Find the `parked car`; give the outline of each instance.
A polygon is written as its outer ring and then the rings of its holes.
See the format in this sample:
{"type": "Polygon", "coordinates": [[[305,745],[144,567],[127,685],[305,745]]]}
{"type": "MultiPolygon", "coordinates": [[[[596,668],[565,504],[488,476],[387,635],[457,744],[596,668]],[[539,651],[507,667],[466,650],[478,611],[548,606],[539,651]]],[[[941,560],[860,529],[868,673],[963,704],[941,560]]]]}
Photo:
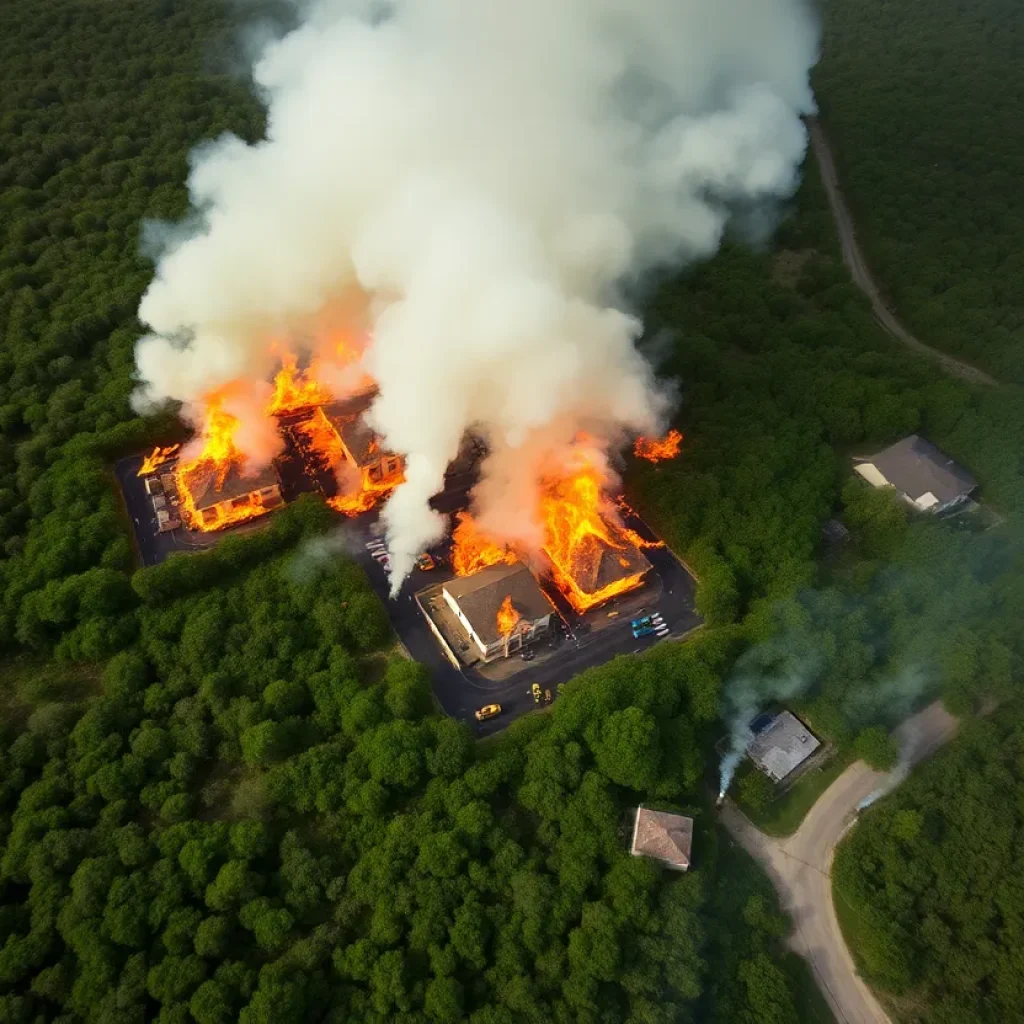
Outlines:
{"type": "Polygon", "coordinates": [[[475,712],[475,718],[479,721],[484,721],[500,714],[502,709],[500,704],[490,704],[482,707],[475,712]]]}

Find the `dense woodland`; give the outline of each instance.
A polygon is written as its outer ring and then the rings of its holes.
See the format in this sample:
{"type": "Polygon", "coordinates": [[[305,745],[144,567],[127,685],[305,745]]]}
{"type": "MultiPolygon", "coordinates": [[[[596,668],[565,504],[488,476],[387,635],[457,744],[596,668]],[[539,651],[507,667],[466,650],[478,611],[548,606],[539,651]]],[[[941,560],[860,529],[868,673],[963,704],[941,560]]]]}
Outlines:
{"type": "Polygon", "coordinates": [[[313,568],[295,552],[335,523],[320,505],[304,499],[251,536],[226,539],[215,551],[135,572],[129,528],[109,469],[115,457],[175,436],[174,417],[141,421],[129,411],[136,306],[152,270],[139,249],[143,219],[184,215],[188,149],[226,129],[257,138],[263,114],[238,75],[227,9],[212,0],[136,5],[10,0],[0,8],[0,639],[0,1016],[13,1021],[455,1021],[706,1021],[755,1024],[811,1019],[804,971],[781,950],[785,927],[762,880],[724,841],[706,807],[724,691],[738,666],[756,663],[767,678],[788,659],[812,666],[802,698],[817,726],[844,744],[934,692],[965,709],[990,695],[1004,701],[1020,679],[1024,586],[1016,519],[1023,504],[1024,400],[1014,387],[973,391],[881,334],[841,265],[814,165],[770,252],[730,245],[713,262],[654,284],[643,303],[660,372],[679,381],[684,453],[675,463],[625,466],[629,497],[701,574],[698,602],[710,625],[698,639],[590,671],[568,685],[552,708],[483,743],[434,710],[424,670],[393,653],[385,611],[344,555],[313,568]],[[850,485],[849,455],[869,452],[918,429],[970,466],[1005,523],[989,533],[912,520],[885,496],[850,485]],[[640,799],[696,816],[695,871],[671,877],[625,854],[627,810],[640,799]],[[844,517],[854,538],[840,553],[824,552],[819,527],[832,514],[844,517]]]}
{"type": "Polygon", "coordinates": [[[840,916],[865,975],[887,993],[900,1020],[941,1024],[1003,1024],[1024,1019],[1023,956],[1024,944],[1024,715],[1019,701],[1001,707],[991,719],[969,723],[959,741],[922,768],[881,805],[867,814],[837,855],[835,883],[840,916]]]}
{"type": "Polygon", "coordinates": [[[1019,128],[1024,99],[1024,22],[1018,0],[819,0],[824,22],[824,55],[814,79],[823,120],[868,261],[899,315],[922,339],[985,368],[1001,379],[1024,383],[1024,201],[1019,184],[1024,158],[1024,137],[1019,128]]]}

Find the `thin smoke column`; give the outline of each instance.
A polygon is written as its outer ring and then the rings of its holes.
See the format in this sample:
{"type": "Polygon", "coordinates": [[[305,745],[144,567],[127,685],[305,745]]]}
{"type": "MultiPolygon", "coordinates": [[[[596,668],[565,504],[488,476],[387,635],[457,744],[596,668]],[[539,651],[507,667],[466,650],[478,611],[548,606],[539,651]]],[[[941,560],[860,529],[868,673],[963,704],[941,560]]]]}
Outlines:
{"type": "Polygon", "coordinates": [[[795,191],[807,139],[801,116],[814,110],[808,72],[817,57],[817,30],[802,0],[514,0],[327,0],[300,5],[301,25],[262,47],[252,73],[267,110],[266,139],[250,145],[228,134],[193,153],[189,185],[193,212],[183,224],[150,229],[146,245],[159,248],[155,277],[138,310],[150,333],[137,344],[139,410],[176,400],[193,409],[211,389],[238,378],[265,379],[273,339],[315,350],[341,318],[365,340],[364,366],[380,386],[370,417],[390,448],[406,456],[406,479],[384,509],[395,587],[446,524],[428,506],[467,429],[483,435],[492,449],[484,511],[492,528],[520,531],[517,487],[582,429],[611,448],[628,435],[661,427],[669,404],[634,345],[643,327],[623,299],[623,289],[653,267],[713,255],[733,214],[748,228],[769,221],[772,208],[795,191]]]}
{"type": "Polygon", "coordinates": [[[753,736],[749,725],[761,710],[774,701],[785,701],[806,692],[814,680],[822,664],[820,651],[798,647],[792,643],[792,638],[782,637],[751,649],[739,659],[732,674],[726,684],[724,716],[729,728],[729,743],[720,765],[720,799],[724,796],[732,782],[733,776],[753,736]]]}

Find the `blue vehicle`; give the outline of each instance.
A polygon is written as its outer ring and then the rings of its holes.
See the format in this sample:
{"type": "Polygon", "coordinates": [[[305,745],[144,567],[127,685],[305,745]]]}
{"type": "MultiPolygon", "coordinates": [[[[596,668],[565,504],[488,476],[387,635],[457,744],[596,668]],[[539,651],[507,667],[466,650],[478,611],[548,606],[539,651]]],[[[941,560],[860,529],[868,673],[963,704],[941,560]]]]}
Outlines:
{"type": "Polygon", "coordinates": [[[639,639],[654,634],[661,636],[667,635],[669,631],[662,616],[657,612],[638,618],[631,622],[631,627],[634,638],[639,639]]]}

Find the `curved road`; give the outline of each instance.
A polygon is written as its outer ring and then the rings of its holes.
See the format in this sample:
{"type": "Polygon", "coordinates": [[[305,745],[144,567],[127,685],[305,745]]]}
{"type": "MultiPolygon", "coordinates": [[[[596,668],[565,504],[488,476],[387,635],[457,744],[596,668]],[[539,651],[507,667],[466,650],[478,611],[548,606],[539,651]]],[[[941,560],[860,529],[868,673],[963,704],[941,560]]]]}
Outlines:
{"type": "Polygon", "coordinates": [[[833,158],[823,131],[817,119],[810,116],[807,121],[810,137],[840,239],[844,263],[849,269],[855,283],[870,301],[875,319],[889,334],[909,347],[934,359],[948,372],[970,382],[996,386],[998,381],[983,371],[935,349],[921,341],[904,328],[884,303],[857,243],[854,225],[840,188],[833,158]]]}
{"type": "Polygon", "coordinates": [[[788,944],[810,962],[814,976],[839,1024],[891,1024],[888,1017],[866,984],[860,978],[841,934],[832,899],[831,869],[835,846],[856,820],[857,807],[872,794],[886,792],[903,780],[909,768],[926,758],[956,734],[958,723],[937,701],[903,723],[894,733],[900,743],[901,764],[890,774],[873,771],[861,760],[850,766],[817,801],[795,833],[784,839],[773,839],[758,830],[730,802],[722,809],[722,822],[745,849],[761,863],[777,889],[783,906],[796,926],[788,944]]]}

